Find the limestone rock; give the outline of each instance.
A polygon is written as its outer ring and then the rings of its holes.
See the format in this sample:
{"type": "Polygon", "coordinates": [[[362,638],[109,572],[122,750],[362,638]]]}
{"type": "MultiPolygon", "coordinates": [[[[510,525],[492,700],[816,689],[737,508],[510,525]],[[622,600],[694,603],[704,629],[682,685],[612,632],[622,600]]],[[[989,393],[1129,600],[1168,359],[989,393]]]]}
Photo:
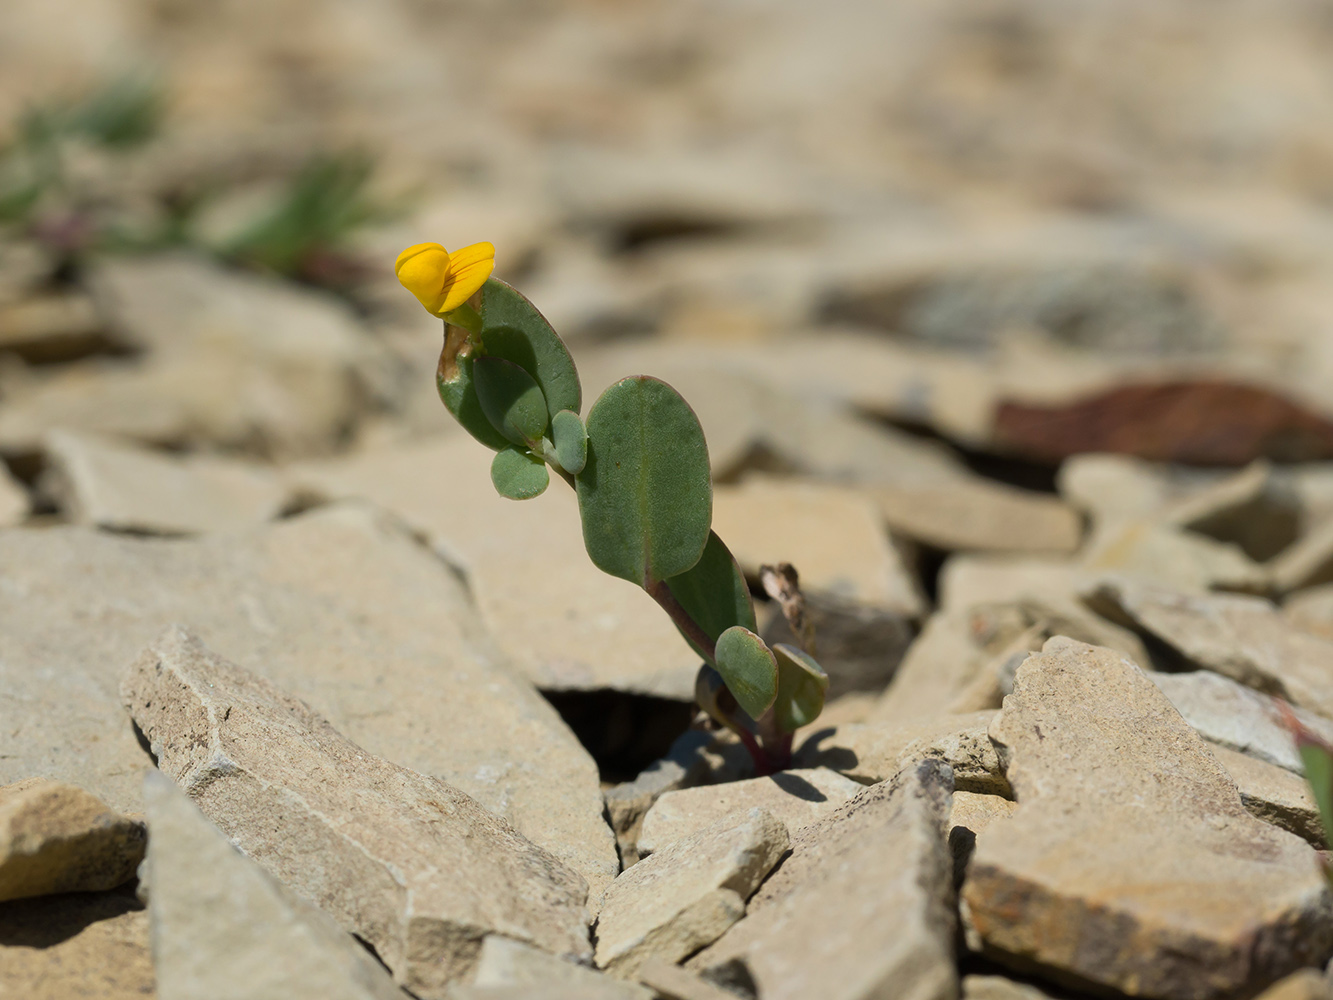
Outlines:
{"type": "Polygon", "coordinates": [[[492,453],[468,437],[450,435],[374,454],[306,465],[295,471],[296,482],[308,492],[329,498],[366,498],[403,518],[465,575],[482,617],[502,652],[538,687],[556,690],[613,689],[691,701],[699,661],[659,607],[642,590],[605,574],[591,564],[583,544],[576,497],[558,480],[542,496],[520,503],[497,496],[489,476],[492,453]]]}
{"type": "Polygon", "coordinates": [[[961,886],[967,867],[974,851],[977,837],[995,821],[1012,816],[1017,807],[1015,802],[997,795],[973,793],[955,790],[953,797],[949,820],[948,842],[953,857],[955,888],[961,886]]]}
{"type": "Polygon", "coordinates": [[[1302,513],[1298,495],[1287,479],[1266,460],[1258,460],[1233,475],[1227,476],[1169,505],[1163,513],[1164,522],[1225,542],[1234,542],[1251,558],[1261,562],[1271,559],[1289,547],[1299,536],[1302,513]]]}
{"type": "Polygon", "coordinates": [[[1174,487],[1162,466],[1130,455],[1087,453],[1071,456],[1061,464],[1057,479],[1057,486],[1062,498],[1099,521],[1157,517],[1166,509],[1171,500],[1179,496],[1179,489],[1174,487]]]}
{"type": "Polygon", "coordinates": [[[719,987],[687,971],[678,965],[659,958],[647,960],[638,970],[637,975],[641,983],[651,988],[661,1000],[735,1000],[737,994],[719,987]]]}
{"type": "Polygon", "coordinates": [[[617,976],[632,977],[640,964],[653,956],[676,962],[711,943],[745,914],[745,902],[790,846],[786,826],[764,810],[757,808],[725,818],[675,843],[624,871],[608,889],[596,930],[596,963],[617,976]]]}
{"type": "Polygon", "coordinates": [[[638,843],[644,817],[660,796],[668,792],[702,782],[709,769],[705,750],[713,742],[714,734],[700,730],[687,730],[672,745],[667,755],[650,765],[631,782],[624,782],[606,790],[604,794],[608,817],[615,832],[623,866],[627,869],[639,859],[638,843]]]}
{"type": "Polygon", "coordinates": [[[29,362],[44,363],[69,360],[108,346],[104,323],[94,303],[85,293],[49,293],[26,297],[15,303],[0,303],[0,351],[14,352],[29,362]]]}
{"type": "Polygon", "coordinates": [[[1057,498],[1014,488],[979,477],[959,475],[952,483],[870,487],[865,491],[875,499],[883,519],[893,533],[945,551],[1013,552],[1018,553],[1073,553],[1082,537],[1082,521],[1077,511],[1057,498]]]}
{"type": "Polygon", "coordinates": [[[1333,986],[1326,975],[1314,969],[1302,969],[1287,976],[1261,993],[1256,1000],[1330,1000],[1333,996],[1333,986]]]}
{"type": "Polygon", "coordinates": [[[70,1000],[79,996],[102,1000],[141,1000],[155,995],[155,976],[150,946],[149,915],[129,890],[97,893],[71,893],[13,901],[0,906],[0,996],[22,998],[26,1000],[70,1000]]]}
{"type": "Polygon", "coordinates": [[[145,776],[145,799],[151,836],[147,865],[153,889],[150,912],[159,997],[168,1000],[282,1000],[304,996],[344,1000],[406,1000],[382,966],[326,913],[294,895],[236,849],[163,774],[150,770],[145,776]]]}
{"type": "Polygon", "coordinates": [[[85,432],[53,431],[46,439],[47,458],[52,464],[52,485],[61,507],[72,521],[110,529],[168,535],[233,530],[252,526],[273,519],[285,504],[286,492],[274,477],[259,467],[230,459],[207,457],[181,458],[157,454],[143,447],[85,432]]]}
{"type": "MultiPolygon", "coordinates": [[[[1291,736],[1279,720],[1277,707],[1273,698],[1212,671],[1202,670],[1183,673],[1157,673],[1150,676],[1188,723],[1207,740],[1300,774],[1305,772],[1291,736]]],[[[1333,741],[1333,722],[1301,709],[1294,709],[1299,719],[1313,731],[1333,741]]]]}
{"type": "Polygon", "coordinates": [[[848,1000],[887,995],[933,1000],[955,998],[958,987],[953,958],[954,920],[951,861],[944,834],[951,787],[947,765],[932,761],[913,766],[863,792],[793,838],[792,854],[752,899],[747,916],[713,945],[686,964],[696,971],[720,968],[737,959],[744,962],[765,1000],[796,1000],[817,996],[824,1000],[848,1000]]]}
{"type": "Polygon", "coordinates": [[[930,758],[944,761],[951,766],[956,787],[980,793],[1008,795],[1009,787],[998,756],[986,731],[995,712],[985,711],[966,715],[938,717],[930,721],[913,724],[878,723],[850,724],[816,732],[797,752],[795,760],[802,767],[826,767],[865,784],[884,781],[911,763],[930,758]]]}
{"type": "Polygon", "coordinates": [[[443,997],[448,984],[469,974],[485,933],[506,932],[557,953],[586,958],[586,884],[581,877],[464,794],[436,778],[420,774],[363,751],[305,705],[269,683],[207,651],[198,641],[179,628],[167,631],[134,662],[122,681],[122,700],[151,744],[160,766],[241,849],[284,884],[326,909],[342,926],[370,943],[401,985],[426,998],[443,997]]]}
{"type": "Polygon", "coordinates": [[[1333,642],[1292,628],[1276,607],[1261,598],[1228,594],[1188,595],[1158,587],[1113,580],[1098,586],[1092,600],[1113,604],[1141,628],[1160,639],[1197,667],[1212,670],[1247,686],[1279,696],[1328,718],[1333,718],[1333,675],[1327,668],[1333,653],[1333,642]]]}
{"type": "Polygon", "coordinates": [[[1333,581],[1333,519],[1326,516],[1311,527],[1296,541],[1267,564],[1273,589],[1277,594],[1285,594],[1333,581]]]}
{"type": "Polygon", "coordinates": [[[138,775],[146,761],[116,692],[122,669],[169,624],[182,622],[239,665],[258,672],[308,702],[350,738],[371,752],[441,779],[471,795],[580,872],[590,883],[592,906],[619,870],[613,835],[604,820],[597,766],[548,702],[512,671],[476,622],[476,611],[456,577],[395,521],[360,505],[326,507],[243,534],[190,540],[147,540],[73,528],[0,532],[0,715],[15,722],[0,729],[0,783],[40,775],[82,785],[121,812],[141,811],[138,775]]]}
{"type": "Polygon", "coordinates": [[[1290,595],[1283,601],[1283,614],[1294,627],[1327,639],[1333,639],[1333,584],[1321,584],[1290,595]]]}
{"type": "Polygon", "coordinates": [[[802,590],[910,615],[920,615],[925,601],[889,540],[871,500],[851,489],[811,483],[751,478],[739,486],[720,486],[714,489],[713,527],[729,548],[748,577],[757,579],[761,563],[791,562],[799,570],[802,590]]]}
{"type": "Polygon", "coordinates": [[[1248,557],[1237,545],[1150,520],[1125,520],[1104,523],[1094,531],[1081,554],[1081,564],[1086,572],[1097,575],[1116,574],[1150,581],[1191,593],[1225,590],[1252,593],[1265,593],[1271,584],[1268,570],[1248,557]]]}
{"type": "Polygon", "coordinates": [[[775,775],[722,784],[665,792],[644,816],[637,846],[640,855],[650,855],[720,820],[730,814],[755,808],[764,809],[792,831],[800,830],[861,791],[862,785],[825,768],[783,771],[775,775]]]}
{"type": "Polygon", "coordinates": [[[144,855],[145,831],[142,822],[120,815],[83,789],[37,777],[0,788],[0,901],[50,894],[111,889],[130,880],[144,855]]]}
{"type": "Polygon", "coordinates": [[[475,987],[520,987],[537,988],[549,985],[582,990],[587,1000],[652,1000],[652,991],[636,984],[608,976],[589,967],[563,960],[524,943],[498,935],[490,935],[483,941],[472,982],[475,987]]]}
{"type": "Polygon", "coordinates": [[[1333,907],[1308,844],[1249,815],[1233,782],[1205,744],[1138,668],[1116,651],[1053,638],[1040,655],[1028,658],[989,732],[1000,748],[1019,808],[1011,818],[995,822],[980,835],[962,892],[969,939],[990,954],[1042,968],[1045,975],[1170,1000],[1203,1000],[1257,990],[1301,965],[1323,961],[1333,950],[1333,907]]]}
{"type": "Polygon", "coordinates": [[[1017,981],[1000,975],[973,975],[964,976],[962,980],[962,1000],[1048,1000],[1057,995],[1030,983],[1017,981]]]}
{"type": "Polygon", "coordinates": [[[1242,803],[1252,815],[1303,838],[1318,850],[1326,849],[1326,837],[1317,805],[1305,780],[1285,769],[1224,746],[1210,744],[1211,749],[1238,787],[1242,803]]]}
{"type": "Polygon", "coordinates": [[[6,528],[21,524],[27,517],[31,508],[31,502],[27,491],[10,473],[1,461],[0,463],[0,528],[6,528]]]}

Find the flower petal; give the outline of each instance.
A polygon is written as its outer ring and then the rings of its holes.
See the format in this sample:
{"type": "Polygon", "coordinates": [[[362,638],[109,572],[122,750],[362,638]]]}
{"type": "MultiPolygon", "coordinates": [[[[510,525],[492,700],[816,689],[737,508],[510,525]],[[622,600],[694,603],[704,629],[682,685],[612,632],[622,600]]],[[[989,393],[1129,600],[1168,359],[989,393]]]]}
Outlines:
{"type": "Polygon", "coordinates": [[[437,243],[422,243],[410,247],[401,252],[395,263],[395,271],[401,284],[415,295],[428,311],[436,312],[436,305],[445,292],[451,273],[450,256],[443,246],[437,243]]]}
{"type": "Polygon", "coordinates": [[[475,294],[485,283],[494,269],[495,248],[490,242],[481,242],[460,249],[449,255],[449,273],[445,280],[442,297],[438,300],[434,310],[438,316],[449,312],[459,307],[475,294]]]}

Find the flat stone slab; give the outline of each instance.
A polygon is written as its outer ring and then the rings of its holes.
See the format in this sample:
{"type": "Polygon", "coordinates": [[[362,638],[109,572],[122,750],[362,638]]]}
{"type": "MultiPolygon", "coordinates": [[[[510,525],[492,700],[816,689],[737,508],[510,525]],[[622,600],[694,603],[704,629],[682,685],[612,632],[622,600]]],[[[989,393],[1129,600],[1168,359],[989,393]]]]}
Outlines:
{"type": "Polygon", "coordinates": [[[435,775],[477,799],[586,877],[594,903],[619,870],[614,837],[604,820],[597,766],[548,702],[510,668],[476,620],[476,610],[456,577],[396,520],[367,506],[343,503],[239,534],[179,540],[141,539],[70,527],[0,532],[0,717],[14,722],[0,728],[0,784],[38,775],[82,786],[122,813],[141,812],[141,771],[148,762],[119,700],[118,681],[126,665],[168,625],[182,622],[223,655],[302,698],[365,749],[423,773],[435,775]]]}
{"type": "Polygon", "coordinates": [[[1301,837],[1319,850],[1326,850],[1326,837],[1317,805],[1306,780],[1285,769],[1249,755],[1210,742],[1210,748],[1237,785],[1242,803],[1252,815],[1301,837]]]}
{"type": "Polygon", "coordinates": [[[616,976],[633,977],[640,964],[652,957],[678,962],[712,942],[745,914],[745,902],[788,849],[790,839],[784,824],[762,809],[756,808],[727,817],[667,847],[623,872],[609,888],[596,928],[596,963],[616,976]]]}
{"type": "Polygon", "coordinates": [[[733,813],[758,808],[766,810],[794,833],[861,792],[863,785],[826,768],[791,770],[765,777],[665,792],[647,812],[637,842],[640,855],[651,854],[712,824],[733,813]]]}
{"type": "Polygon", "coordinates": [[[469,797],[440,780],[410,770],[361,749],[296,698],[212,653],[181,628],[165,633],[132,664],[121,683],[123,702],[151,745],[160,767],[230,839],[278,880],[329,912],[342,926],[370,943],[401,985],[427,1000],[444,997],[448,986],[469,974],[486,933],[504,933],[575,958],[588,958],[585,880],[469,797]]]}
{"type": "Polygon", "coordinates": [[[381,964],[325,912],[300,899],[237,850],[217,827],[210,823],[169,778],[154,770],[145,775],[145,799],[152,838],[146,867],[151,891],[150,912],[158,993],[164,1000],[282,1000],[304,996],[343,1000],[408,1000],[381,964]]]}
{"type": "Polygon", "coordinates": [[[1173,1000],[1206,1000],[1253,992],[1302,965],[1322,963],[1333,950],[1333,906],[1309,844],[1248,814],[1235,784],[1207,746],[1135,664],[1111,650],[1056,637],[1018,669],[1015,688],[989,730],[1003,757],[1018,809],[1012,817],[994,822],[979,835],[961,897],[970,943],[992,955],[1076,986],[1099,985],[1135,995],[1173,1000]]]}
{"type": "Polygon", "coordinates": [[[1090,599],[1114,605],[1146,631],[1163,641],[1194,665],[1227,676],[1244,685],[1282,698],[1333,720],[1333,642],[1292,627],[1278,608],[1262,598],[1231,594],[1187,594],[1153,586],[1112,579],[1095,588],[1090,599]]]}
{"type": "Polygon", "coordinates": [[[521,987],[529,989],[556,987],[583,991],[580,995],[588,1000],[653,1000],[653,992],[646,987],[607,975],[590,967],[563,960],[530,945],[499,935],[490,935],[482,943],[471,985],[480,988],[510,988],[521,987]]]}
{"type": "Polygon", "coordinates": [[[929,760],[869,788],[793,838],[792,853],[752,899],[747,916],[717,942],[685,964],[696,972],[743,960],[764,1000],[858,1000],[881,996],[910,997],[914,1000],[952,1000],[959,989],[953,953],[955,927],[951,858],[945,838],[951,785],[948,766],[929,760]]]}
{"type": "Polygon", "coordinates": [[[111,889],[132,879],[144,855],[146,834],[143,822],[121,815],[81,788],[34,777],[0,788],[0,901],[60,893],[111,889]]]}

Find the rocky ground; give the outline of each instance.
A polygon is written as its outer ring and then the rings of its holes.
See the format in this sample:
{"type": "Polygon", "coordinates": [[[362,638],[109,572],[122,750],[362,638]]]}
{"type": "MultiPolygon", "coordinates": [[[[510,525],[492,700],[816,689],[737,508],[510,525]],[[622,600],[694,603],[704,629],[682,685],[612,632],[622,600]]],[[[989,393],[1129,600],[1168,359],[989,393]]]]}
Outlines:
{"type": "MultiPolygon", "coordinates": [[[[161,134],[131,151],[68,150],[73,194],[0,224],[0,995],[30,998],[775,998],[1330,1000],[1333,901],[1319,869],[1325,835],[1277,701],[1333,740],[1333,184],[1333,21],[1315,0],[934,3],[273,3],[202,8],[159,0],[13,0],[0,14],[0,127],[16,142],[22,107],[85,91],[126,66],[156,66],[168,102],[161,134]],[[393,255],[419,240],[496,243],[498,266],[566,335],[590,399],[621,375],[649,372],[676,385],[702,419],[715,475],[714,525],[756,587],[760,563],[798,566],[832,684],[825,716],[797,735],[794,770],[757,779],[735,740],[710,729],[691,705],[698,662],[649,598],[588,562],[571,493],[560,484],[525,504],[495,496],[486,451],[454,427],[433,391],[440,329],[393,280],[393,255]],[[245,266],[218,250],[311,152],[350,146],[375,153],[374,197],[400,205],[395,219],[356,227],[293,272],[245,266]],[[155,227],[200,177],[213,192],[185,238],[128,248],[86,234],[155,227]]],[[[781,638],[783,617],[760,598],[764,635],[781,638]]]]}

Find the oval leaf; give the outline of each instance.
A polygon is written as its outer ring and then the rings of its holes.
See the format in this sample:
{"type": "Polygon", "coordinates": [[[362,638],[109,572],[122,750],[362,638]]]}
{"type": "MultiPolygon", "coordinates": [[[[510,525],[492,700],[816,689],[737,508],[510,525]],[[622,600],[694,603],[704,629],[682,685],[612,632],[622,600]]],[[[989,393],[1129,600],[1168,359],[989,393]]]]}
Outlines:
{"type": "Polygon", "coordinates": [[[790,733],[814,721],[822,711],[830,680],[820,665],[806,653],[796,647],[780,643],[773,646],[778,669],[778,692],[773,706],[776,721],[782,733],[790,733]]]}
{"type": "Polygon", "coordinates": [[[513,444],[530,446],[541,439],[547,425],[546,403],[536,382],[526,371],[514,363],[500,358],[486,356],[477,358],[473,366],[473,377],[479,402],[484,413],[493,426],[513,444]]]}
{"type": "Polygon", "coordinates": [[[578,414],[570,410],[560,410],[552,416],[551,424],[553,443],[557,460],[562,468],[572,475],[578,475],[585,467],[587,455],[587,431],[578,414]]]}
{"type": "Polygon", "coordinates": [[[494,450],[504,449],[509,443],[485,415],[476,392],[473,377],[476,347],[469,331],[461,327],[445,324],[445,342],[440,356],[436,374],[437,390],[443,403],[463,428],[482,444],[494,450]]]}
{"type": "Polygon", "coordinates": [[[483,353],[513,362],[529,373],[540,387],[548,408],[548,419],[565,408],[578,414],[581,407],[581,388],[578,374],[567,348],[551,326],[529,300],[505,282],[492,278],[482,287],[480,312],[482,320],[481,340],[483,353]]]}
{"type": "Polygon", "coordinates": [[[549,484],[549,472],[545,463],[522,449],[507,447],[496,453],[492,461],[491,472],[492,482],[499,494],[510,499],[519,500],[529,499],[542,494],[549,484]]]}
{"type": "Polygon", "coordinates": [[[717,641],[716,650],[717,670],[742,709],[757,721],[774,703],[778,689],[778,666],[774,654],[757,634],[742,626],[734,626],[724,631],[717,641]]]}
{"type": "MultiPolygon", "coordinates": [[[[714,642],[726,629],[739,624],[752,631],[757,631],[755,612],[749,588],[737,562],[716,533],[710,530],[703,554],[689,570],[665,580],[668,588],[681,606],[714,642]]],[[[708,660],[710,655],[686,635],[686,639],[697,654],[708,660]]]]}
{"type": "Polygon", "coordinates": [[[602,571],[647,587],[688,570],[699,560],[709,536],[712,506],[710,471],[706,443],[698,419],[683,398],[665,382],[646,376],[634,376],[611,385],[592,408],[587,421],[588,451],[586,466],[576,480],[585,545],[592,560],[602,571]]]}

